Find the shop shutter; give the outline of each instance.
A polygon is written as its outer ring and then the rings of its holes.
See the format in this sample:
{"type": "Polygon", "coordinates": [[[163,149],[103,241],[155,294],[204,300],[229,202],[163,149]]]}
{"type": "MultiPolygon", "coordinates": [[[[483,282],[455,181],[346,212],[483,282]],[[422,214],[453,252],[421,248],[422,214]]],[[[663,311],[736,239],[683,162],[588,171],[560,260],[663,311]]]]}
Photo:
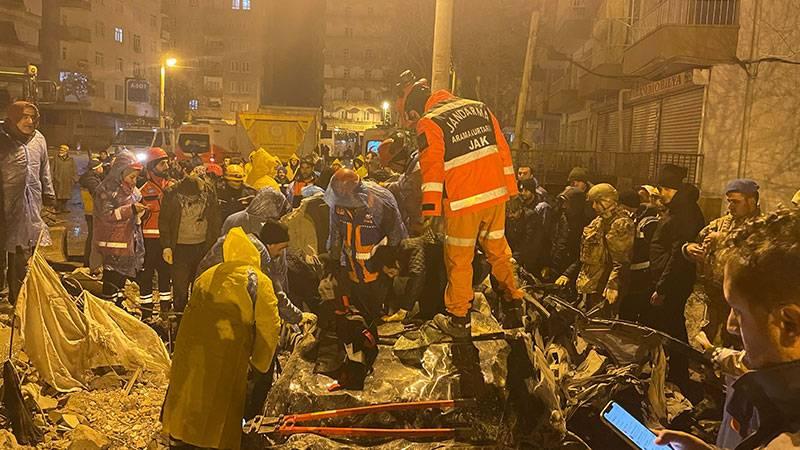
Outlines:
{"type": "Polygon", "coordinates": [[[637,153],[655,151],[656,147],[658,132],[658,126],[659,104],[658,100],[643,104],[633,107],[633,115],[631,129],[630,152],[637,153]]]}
{"type": "MultiPolygon", "coordinates": [[[[597,136],[597,152],[620,152],[618,140],[618,111],[611,112],[598,115],[597,136]]],[[[625,139],[626,143],[630,143],[630,131],[632,112],[631,108],[623,111],[623,119],[625,123],[625,139]]]]}
{"type": "Polygon", "coordinates": [[[698,153],[700,132],[702,123],[702,113],[704,93],[704,89],[700,88],[673,96],[665,97],[662,102],[662,107],[659,131],[659,152],[664,153],[698,153]]]}

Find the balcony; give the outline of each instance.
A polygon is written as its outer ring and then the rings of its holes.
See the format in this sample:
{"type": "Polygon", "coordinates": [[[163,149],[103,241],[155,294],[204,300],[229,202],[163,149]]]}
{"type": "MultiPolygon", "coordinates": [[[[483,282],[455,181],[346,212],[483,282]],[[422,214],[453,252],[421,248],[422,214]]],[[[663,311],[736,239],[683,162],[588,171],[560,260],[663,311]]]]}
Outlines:
{"type": "Polygon", "coordinates": [[[92,41],[92,33],[90,29],[84,27],[78,26],[61,26],[59,29],[59,36],[61,40],[68,41],[78,41],[82,42],[91,43],[92,41]]]}
{"type": "Polygon", "coordinates": [[[629,45],[624,54],[623,69],[624,74],[644,76],[660,76],[678,72],[700,65],[706,65],[718,60],[733,60],[736,55],[738,35],[739,0],[661,0],[654,8],[643,13],[640,19],[633,23],[629,37],[629,45]]]}
{"type": "Polygon", "coordinates": [[[90,0],[58,0],[57,4],[59,7],[83,9],[84,10],[91,11],[92,7],[92,4],[90,0]]]}
{"type": "Polygon", "coordinates": [[[578,96],[578,91],[575,84],[572,71],[570,70],[559,78],[554,81],[551,85],[551,94],[548,100],[548,113],[570,113],[578,111],[582,108],[583,102],[578,96]]]}
{"type": "Polygon", "coordinates": [[[562,52],[570,53],[580,47],[591,35],[595,11],[598,4],[598,0],[558,0],[558,5],[554,30],[555,34],[558,38],[553,43],[556,49],[562,52]]]}
{"type": "Polygon", "coordinates": [[[578,81],[578,95],[582,98],[600,100],[606,97],[615,95],[621,89],[628,88],[631,82],[621,79],[623,75],[622,64],[625,46],[626,28],[622,22],[606,20],[596,23],[596,29],[602,38],[589,41],[584,49],[584,57],[579,60],[583,66],[591,69],[594,73],[580,70],[578,81]]]}

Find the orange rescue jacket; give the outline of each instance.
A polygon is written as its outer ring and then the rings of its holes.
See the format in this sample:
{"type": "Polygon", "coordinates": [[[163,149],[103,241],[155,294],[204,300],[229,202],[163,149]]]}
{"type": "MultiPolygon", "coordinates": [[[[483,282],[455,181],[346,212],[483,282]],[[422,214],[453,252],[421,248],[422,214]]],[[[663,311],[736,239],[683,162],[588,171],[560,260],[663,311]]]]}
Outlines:
{"type": "Polygon", "coordinates": [[[140,189],[142,196],[142,203],[149,208],[149,215],[142,225],[143,238],[147,239],[160,239],[159,226],[159,216],[164,189],[173,184],[170,180],[152,175],[150,175],[145,183],[140,189]]]}
{"type": "Polygon", "coordinates": [[[446,90],[439,90],[430,97],[426,105],[426,113],[417,123],[418,141],[420,152],[420,165],[422,176],[422,216],[457,216],[478,211],[503,203],[518,192],[509,146],[496,119],[484,103],[456,97],[446,90]]]}

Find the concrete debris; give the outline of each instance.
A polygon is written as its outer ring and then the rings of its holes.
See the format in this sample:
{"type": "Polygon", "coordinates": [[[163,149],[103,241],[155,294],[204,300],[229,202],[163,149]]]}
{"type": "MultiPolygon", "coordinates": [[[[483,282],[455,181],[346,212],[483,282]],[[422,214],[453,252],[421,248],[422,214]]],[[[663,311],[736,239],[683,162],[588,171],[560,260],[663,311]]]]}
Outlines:
{"type": "Polygon", "coordinates": [[[16,439],[14,435],[8,430],[0,429],[0,450],[14,450],[24,448],[18,444],[16,439]]]}
{"type": "Polygon", "coordinates": [[[105,450],[110,448],[111,444],[108,438],[87,425],[78,425],[72,433],[71,436],[71,443],[68,448],[68,450],[105,450]]]}

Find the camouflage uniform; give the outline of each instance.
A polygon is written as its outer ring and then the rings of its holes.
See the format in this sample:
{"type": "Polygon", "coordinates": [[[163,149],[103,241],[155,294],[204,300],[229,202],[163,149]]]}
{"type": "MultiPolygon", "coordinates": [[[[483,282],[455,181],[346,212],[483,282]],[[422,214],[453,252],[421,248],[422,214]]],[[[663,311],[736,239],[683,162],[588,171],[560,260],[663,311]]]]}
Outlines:
{"type": "Polygon", "coordinates": [[[752,217],[762,216],[759,210],[754,216],[742,218],[734,218],[731,214],[727,214],[714,220],[701,230],[697,237],[697,243],[702,244],[706,243],[706,255],[702,265],[697,266],[700,278],[695,290],[703,295],[706,306],[703,329],[713,342],[720,343],[722,331],[727,320],[730,308],[724,298],[722,285],[724,270],[724,263],[723,246],[729,234],[752,217]]]}
{"type": "MultiPolygon", "coordinates": [[[[578,292],[585,295],[587,299],[586,309],[590,309],[602,301],[606,290],[615,290],[619,293],[622,288],[622,280],[630,262],[635,230],[633,221],[629,214],[619,205],[607,212],[597,217],[584,229],[582,238],[580,255],[581,267],[576,284],[578,292]]],[[[612,310],[616,310],[619,300],[619,295],[617,301],[612,310]]]]}

